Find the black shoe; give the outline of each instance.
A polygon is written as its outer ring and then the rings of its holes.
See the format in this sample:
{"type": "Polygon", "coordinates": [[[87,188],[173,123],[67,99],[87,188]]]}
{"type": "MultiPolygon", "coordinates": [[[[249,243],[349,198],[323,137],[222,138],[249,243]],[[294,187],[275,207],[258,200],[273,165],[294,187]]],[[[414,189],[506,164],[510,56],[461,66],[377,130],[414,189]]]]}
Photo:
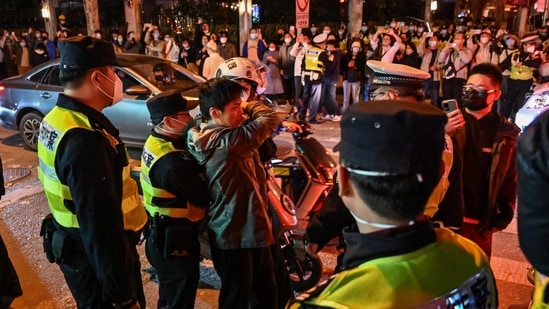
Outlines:
{"type": "Polygon", "coordinates": [[[314,124],[318,124],[322,123],[314,119],[312,120],[311,120],[307,123],[314,124]]]}

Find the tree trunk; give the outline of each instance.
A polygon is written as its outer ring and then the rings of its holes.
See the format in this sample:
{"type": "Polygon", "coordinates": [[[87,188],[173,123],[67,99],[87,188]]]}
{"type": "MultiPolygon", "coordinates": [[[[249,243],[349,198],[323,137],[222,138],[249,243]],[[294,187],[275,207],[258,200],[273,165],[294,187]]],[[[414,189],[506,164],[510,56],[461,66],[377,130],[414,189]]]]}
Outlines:
{"type": "Polygon", "coordinates": [[[99,13],[98,0],[83,0],[83,7],[86,15],[87,27],[87,34],[92,37],[95,31],[96,30],[101,29],[99,13]]]}

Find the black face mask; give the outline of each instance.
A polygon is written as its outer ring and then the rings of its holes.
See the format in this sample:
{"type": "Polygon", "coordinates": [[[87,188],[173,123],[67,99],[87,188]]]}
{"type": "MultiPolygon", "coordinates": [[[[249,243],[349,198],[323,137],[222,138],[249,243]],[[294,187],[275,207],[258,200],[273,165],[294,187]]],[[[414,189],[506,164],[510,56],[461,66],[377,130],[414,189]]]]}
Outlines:
{"type": "Polygon", "coordinates": [[[463,91],[462,102],[464,106],[470,110],[475,111],[482,110],[488,106],[487,101],[488,92],[485,90],[478,90],[468,87],[464,87],[463,91]]]}

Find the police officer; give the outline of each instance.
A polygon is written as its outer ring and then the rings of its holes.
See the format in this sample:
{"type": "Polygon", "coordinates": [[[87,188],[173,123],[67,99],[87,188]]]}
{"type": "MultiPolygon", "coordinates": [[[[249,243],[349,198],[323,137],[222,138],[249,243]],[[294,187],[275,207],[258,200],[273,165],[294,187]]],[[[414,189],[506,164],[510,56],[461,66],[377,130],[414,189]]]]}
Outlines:
{"type": "Polygon", "coordinates": [[[430,308],[445,307],[449,303],[456,306],[467,304],[475,308],[497,308],[497,297],[494,277],[487,257],[477,245],[447,229],[434,229],[428,219],[422,215],[427,200],[440,178],[441,154],[445,144],[444,129],[447,119],[443,112],[429,104],[420,104],[413,102],[387,100],[383,101],[371,101],[366,104],[353,104],[344,114],[341,123],[341,140],[334,150],[340,152],[340,165],[338,171],[339,193],[357,225],[343,231],[348,248],[343,261],[343,271],[311,291],[300,295],[291,308],[331,307],[352,308],[408,308],[415,307],[430,308]]]}
{"type": "Polygon", "coordinates": [[[196,107],[199,101],[187,101],[178,90],[170,90],[153,97],[146,102],[154,127],[143,148],[141,164],[141,182],[145,204],[149,217],[149,227],[146,250],[148,259],[157,271],[159,283],[159,293],[158,308],[193,308],[195,301],[199,278],[199,267],[200,247],[198,239],[199,224],[210,201],[206,185],[203,179],[198,165],[187,152],[185,140],[187,129],[194,122],[188,111],[196,107]]]}
{"type": "Polygon", "coordinates": [[[308,108],[309,110],[309,123],[315,124],[319,123],[316,119],[316,115],[318,111],[322,89],[322,80],[325,68],[328,63],[328,56],[325,50],[327,38],[327,33],[321,33],[314,37],[313,42],[314,40],[315,45],[310,45],[309,37],[305,35],[301,37],[308,43],[304,53],[304,58],[302,64],[302,82],[303,86],[302,95],[302,106],[299,112],[299,116],[301,120],[305,120],[308,108]]]}
{"type": "Polygon", "coordinates": [[[500,66],[503,70],[508,69],[510,72],[505,99],[500,101],[500,112],[505,118],[509,118],[514,121],[515,114],[524,104],[526,100],[525,96],[532,86],[535,75],[542,62],[541,56],[541,52],[537,49],[540,43],[540,39],[538,35],[526,36],[521,40],[522,48],[510,54],[503,62],[500,66]]]}
{"type": "MultiPolygon", "coordinates": [[[[60,94],[56,106],[45,116],[41,126],[38,147],[39,164],[38,176],[43,186],[53,218],[53,233],[44,238],[45,246],[49,246],[48,258],[58,263],[79,308],[146,308],[141,278],[139,257],[136,248],[141,232],[147,221],[146,213],[138,194],[136,182],[130,177],[127,150],[118,135],[118,131],[102,112],[106,108],[120,101],[123,97],[121,81],[115,71],[116,59],[112,43],[90,37],[79,36],[58,42],[61,54],[59,78],[64,88],[64,94],[60,94]]],[[[47,218],[44,223],[49,225],[47,218]]]]}

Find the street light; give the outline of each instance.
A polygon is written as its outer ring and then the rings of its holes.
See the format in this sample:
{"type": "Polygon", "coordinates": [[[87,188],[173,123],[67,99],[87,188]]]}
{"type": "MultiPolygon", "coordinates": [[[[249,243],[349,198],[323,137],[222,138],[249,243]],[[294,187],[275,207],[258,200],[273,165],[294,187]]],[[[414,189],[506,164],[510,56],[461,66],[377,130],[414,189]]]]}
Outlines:
{"type": "Polygon", "coordinates": [[[46,22],[50,19],[50,11],[48,5],[44,3],[42,8],[41,11],[42,16],[46,22]]]}

